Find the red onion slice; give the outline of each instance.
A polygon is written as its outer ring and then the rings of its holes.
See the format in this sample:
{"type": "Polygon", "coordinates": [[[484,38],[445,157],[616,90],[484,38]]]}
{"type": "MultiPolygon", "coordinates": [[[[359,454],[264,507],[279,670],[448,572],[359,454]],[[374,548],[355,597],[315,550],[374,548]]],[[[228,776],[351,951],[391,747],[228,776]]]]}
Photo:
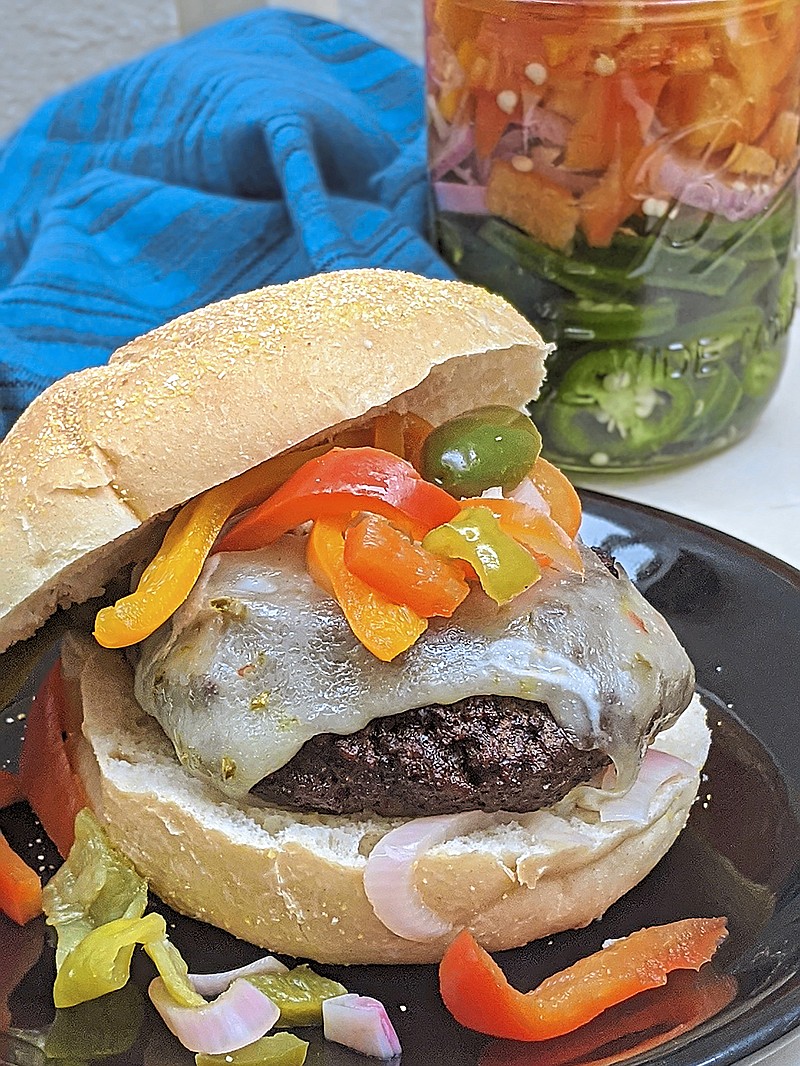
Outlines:
{"type": "Polygon", "coordinates": [[[151,1001],[169,1029],[189,1051],[210,1054],[225,1054],[239,1049],[261,1038],[273,1027],[280,1017],[280,1010],[274,1002],[246,980],[238,979],[214,1001],[200,1007],[185,1007],[178,1004],[171,997],[162,979],[158,977],[151,982],[148,991],[151,1001]]]}
{"type": "Polygon", "coordinates": [[[486,201],[486,187],[479,185],[466,185],[453,182],[436,182],[433,186],[434,196],[439,210],[459,213],[484,215],[489,213],[486,201]]]}
{"type": "Polygon", "coordinates": [[[658,790],[670,781],[684,779],[688,782],[697,777],[695,768],[683,760],[665,752],[652,747],[646,753],[635,781],[631,788],[623,795],[604,800],[599,806],[600,822],[629,821],[642,825],[649,823],[651,804],[658,790]]]}
{"type": "Polygon", "coordinates": [[[433,181],[437,181],[464,161],[470,154],[474,148],[474,136],[471,126],[460,124],[451,128],[447,139],[436,152],[430,163],[430,176],[433,181]]]}
{"type": "Polygon", "coordinates": [[[730,184],[716,167],[671,154],[656,155],[645,167],[644,179],[655,196],[670,200],[675,199],[698,210],[720,215],[733,222],[753,219],[768,207],[779,191],[779,182],[772,181],[752,183],[740,179],[730,184]]]}
{"type": "Polygon", "coordinates": [[[448,840],[498,823],[500,816],[477,812],[467,812],[462,814],[414,819],[387,833],[375,846],[368,857],[363,878],[365,892],[377,917],[388,929],[404,939],[421,942],[442,936],[451,931],[452,925],[433,912],[423,901],[414,883],[415,866],[421,855],[431,848],[448,840]]]}
{"type": "Polygon", "coordinates": [[[188,974],[188,979],[195,991],[205,997],[213,997],[221,994],[238,978],[258,975],[268,973],[283,973],[288,972],[288,967],[272,956],[266,956],[251,963],[232,970],[218,973],[202,974],[188,974]]]}
{"type": "Polygon", "coordinates": [[[323,1001],[322,1007],[323,1019],[323,1030],[325,1038],[350,1048],[365,1055],[384,1060],[391,1059],[401,1054],[401,1046],[395,1030],[382,1003],[374,998],[352,994],[346,994],[323,1001]]]}

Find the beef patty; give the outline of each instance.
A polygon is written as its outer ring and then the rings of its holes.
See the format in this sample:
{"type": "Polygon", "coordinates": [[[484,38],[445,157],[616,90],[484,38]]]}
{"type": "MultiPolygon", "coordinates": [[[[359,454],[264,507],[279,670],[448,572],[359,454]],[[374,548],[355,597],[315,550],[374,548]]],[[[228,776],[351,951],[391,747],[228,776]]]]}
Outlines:
{"type": "Polygon", "coordinates": [[[292,809],[342,814],[367,811],[384,816],[419,816],[477,810],[531,812],[561,800],[576,784],[587,781],[609,761],[601,751],[583,751],[575,747],[542,703],[511,697],[476,695],[449,705],[433,705],[374,720],[351,735],[323,734],[308,740],[292,760],[254,786],[252,793],[265,801],[292,809]]]}

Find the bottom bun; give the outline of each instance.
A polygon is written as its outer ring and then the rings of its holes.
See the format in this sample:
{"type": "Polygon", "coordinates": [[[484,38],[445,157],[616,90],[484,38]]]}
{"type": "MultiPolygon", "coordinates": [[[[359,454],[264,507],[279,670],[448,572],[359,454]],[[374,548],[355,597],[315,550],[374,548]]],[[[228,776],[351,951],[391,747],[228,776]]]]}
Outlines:
{"type": "Polygon", "coordinates": [[[70,693],[81,692],[84,742],[78,746],[79,769],[92,806],[112,837],[159,896],[178,911],[210,923],[268,950],[330,963],[429,963],[438,961],[457,930],[467,927],[489,951],[511,948],[563,930],[587,925],[641,880],[667,852],[683,827],[696,794],[709,743],[704,711],[697,698],[673,727],[659,736],[655,746],[688,762],[697,773],[668,780],[655,790],[638,820],[604,821],[569,797],[549,812],[504,816],[496,825],[440,843],[418,858],[414,883],[425,904],[453,930],[423,943],[395,935],[376,916],[364,890],[363,876],[368,854],[381,837],[402,823],[401,819],[307,814],[233,803],[182,769],[158,724],[141,710],[133,697],[131,669],[122,655],[102,649],[88,640],[69,638],[61,654],[70,693]]]}

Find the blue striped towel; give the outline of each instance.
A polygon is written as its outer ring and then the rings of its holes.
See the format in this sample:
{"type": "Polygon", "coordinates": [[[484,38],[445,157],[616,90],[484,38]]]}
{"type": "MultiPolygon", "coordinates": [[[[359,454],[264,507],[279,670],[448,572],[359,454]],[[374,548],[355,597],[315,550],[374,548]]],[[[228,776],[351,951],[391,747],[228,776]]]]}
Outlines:
{"type": "Polygon", "coordinates": [[[304,15],[263,10],[223,23],[91,80],[49,101],[13,136],[0,145],[0,436],[37,392],[63,373],[102,362],[123,342],[183,312],[251,288],[348,266],[389,266],[441,277],[449,273],[425,240],[426,211],[422,74],[417,66],[352,31],[304,15]]]}

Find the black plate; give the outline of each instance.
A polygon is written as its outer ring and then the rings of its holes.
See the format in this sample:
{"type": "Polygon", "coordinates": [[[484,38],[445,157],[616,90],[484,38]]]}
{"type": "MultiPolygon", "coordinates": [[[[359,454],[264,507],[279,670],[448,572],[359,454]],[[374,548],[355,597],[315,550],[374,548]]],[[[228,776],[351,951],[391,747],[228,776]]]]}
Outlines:
{"type": "MultiPolygon", "coordinates": [[[[716,988],[729,1003],[700,1025],[655,1047],[677,1020],[670,1015],[683,987],[671,979],[664,993],[653,993],[648,1043],[624,1033],[641,1021],[640,1007],[620,1009],[613,1031],[606,1022],[588,1033],[595,1051],[564,1042],[542,1045],[510,1045],[466,1032],[451,1020],[439,1001],[434,967],[319,967],[355,990],[384,1000],[402,1038],[404,1066],[543,1066],[624,1061],[631,1066],[726,1066],[770,1043],[800,1023],[800,825],[796,800],[800,773],[797,715],[800,680],[800,573],[754,548],[690,521],[585,491],[584,539],[612,552],[671,623],[695,661],[699,685],[712,702],[713,746],[706,777],[688,827],[675,847],[649,877],[593,926],[497,956],[513,983],[523,989],[600,947],[604,940],[653,924],[688,916],[726,914],[732,933],[715,960],[716,988]]],[[[73,1037],[103,1038],[107,1052],[134,1044],[105,1062],[161,1066],[193,1060],[168,1036],[141,993],[150,975],[146,958],[134,966],[134,985],[104,1018],[73,1016],[73,1037]]],[[[27,961],[39,958],[9,998],[15,1029],[38,1030],[52,1021],[53,957],[41,920],[20,930],[0,917],[0,1010],[12,970],[24,971],[27,961]]],[[[172,936],[194,969],[223,969],[254,958],[259,952],[218,931],[176,915],[157,904],[172,925],[172,936]]],[[[38,825],[21,803],[5,812],[0,823],[15,846],[45,871],[57,858],[38,825]]],[[[351,1066],[366,1060],[313,1038],[308,1064],[351,1066]]],[[[27,1043],[0,1036],[0,1059],[33,1066],[45,1059],[27,1043]]],[[[0,737],[7,763],[14,756],[24,705],[5,711],[0,737]]],[[[89,1058],[89,1049],[74,1045],[69,1058],[89,1058]]]]}

